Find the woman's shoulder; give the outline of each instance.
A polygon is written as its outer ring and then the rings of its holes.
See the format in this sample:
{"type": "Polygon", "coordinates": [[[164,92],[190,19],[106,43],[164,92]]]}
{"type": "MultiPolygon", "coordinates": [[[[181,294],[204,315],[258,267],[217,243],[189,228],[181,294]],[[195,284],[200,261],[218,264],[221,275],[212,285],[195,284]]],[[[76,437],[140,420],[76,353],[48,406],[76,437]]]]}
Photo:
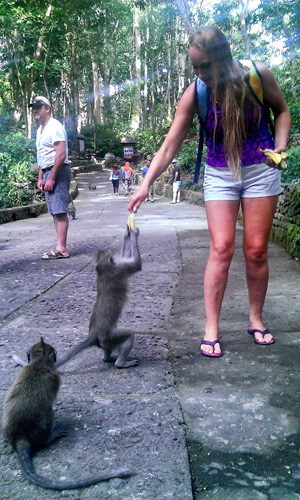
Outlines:
{"type": "Polygon", "coordinates": [[[184,110],[190,114],[195,114],[197,113],[197,109],[195,97],[195,79],[187,88],[184,92],[178,104],[178,108],[176,109],[183,110],[184,110]]]}
{"type": "Polygon", "coordinates": [[[253,61],[257,69],[261,75],[268,74],[272,74],[271,70],[270,70],[266,64],[261,61],[253,61]]]}

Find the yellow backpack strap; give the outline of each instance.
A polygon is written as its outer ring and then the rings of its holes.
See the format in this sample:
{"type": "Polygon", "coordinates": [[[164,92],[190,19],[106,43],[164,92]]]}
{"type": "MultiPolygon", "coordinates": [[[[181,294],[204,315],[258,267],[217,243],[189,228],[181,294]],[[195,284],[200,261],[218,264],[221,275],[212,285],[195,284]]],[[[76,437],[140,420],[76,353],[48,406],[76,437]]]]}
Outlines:
{"type": "Polygon", "coordinates": [[[254,62],[250,60],[242,60],[238,61],[240,62],[249,78],[249,84],[255,96],[262,105],[264,104],[263,87],[261,77],[259,72],[254,62]]]}
{"type": "Polygon", "coordinates": [[[264,103],[263,86],[262,79],[258,69],[257,68],[255,62],[248,60],[240,60],[239,63],[245,72],[248,76],[247,80],[248,86],[256,100],[262,105],[264,114],[265,120],[272,134],[273,138],[275,138],[275,131],[274,124],[271,117],[269,105],[265,101],[264,103]]]}

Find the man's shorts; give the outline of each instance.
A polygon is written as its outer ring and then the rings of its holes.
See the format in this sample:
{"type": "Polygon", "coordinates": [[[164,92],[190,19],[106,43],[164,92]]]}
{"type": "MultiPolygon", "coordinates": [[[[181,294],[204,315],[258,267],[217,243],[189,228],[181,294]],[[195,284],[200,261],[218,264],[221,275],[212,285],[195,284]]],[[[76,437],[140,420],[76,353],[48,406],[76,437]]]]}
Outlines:
{"type": "MultiPolygon", "coordinates": [[[[64,166],[59,170],[54,187],[54,190],[50,192],[45,190],[45,197],[47,204],[49,214],[50,213],[53,215],[63,214],[68,212],[69,189],[70,185],[71,177],[71,170],[68,164],[64,164],[64,166]]],[[[47,181],[51,173],[51,170],[47,170],[49,171],[43,172],[43,184],[47,181]]]]}
{"type": "Polygon", "coordinates": [[[180,191],[180,189],[181,181],[174,181],[173,184],[173,193],[176,193],[180,191]]]}
{"type": "Polygon", "coordinates": [[[280,170],[270,167],[264,163],[241,167],[241,181],[234,181],[232,174],[228,168],[220,167],[214,167],[206,165],[204,179],[204,197],[205,201],[222,200],[230,200],[234,201],[243,198],[256,198],[273,196],[282,193],[281,180],[281,175],[280,170]]]}

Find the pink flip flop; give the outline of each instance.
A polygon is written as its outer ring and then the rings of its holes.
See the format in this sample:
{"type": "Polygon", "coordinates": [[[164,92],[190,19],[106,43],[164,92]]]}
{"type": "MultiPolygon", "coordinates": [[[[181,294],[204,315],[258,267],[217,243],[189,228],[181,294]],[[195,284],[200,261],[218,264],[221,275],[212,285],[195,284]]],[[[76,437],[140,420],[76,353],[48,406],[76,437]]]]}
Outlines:
{"type": "Polygon", "coordinates": [[[260,345],[270,345],[274,343],[275,341],[273,338],[272,341],[268,342],[262,342],[258,341],[255,337],[255,333],[257,332],[261,334],[264,340],[265,335],[270,333],[270,331],[268,329],[264,330],[254,329],[248,328],[248,333],[253,336],[254,340],[254,342],[260,345]]]}
{"type": "Polygon", "coordinates": [[[215,346],[218,342],[219,344],[221,343],[217,340],[211,342],[211,341],[206,340],[202,340],[201,345],[203,344],[206,345],[211,345],[209,346],[213,347],[213,352],[211,353],[206,352],[201,349],[201,353],[205,356],[210,357],[220,357],[224,354],[222,352],[220,353],[216,353],[214,352],[215,348],[215,346]]]}

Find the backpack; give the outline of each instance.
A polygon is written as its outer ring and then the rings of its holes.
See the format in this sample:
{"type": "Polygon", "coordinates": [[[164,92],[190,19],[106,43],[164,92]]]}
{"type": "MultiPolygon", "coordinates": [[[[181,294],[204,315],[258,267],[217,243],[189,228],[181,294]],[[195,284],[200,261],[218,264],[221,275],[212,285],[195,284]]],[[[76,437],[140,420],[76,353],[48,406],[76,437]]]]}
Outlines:
{"type": "MultiPolygon", "coordinates": [[[[204,139],[206,136],[205,126],[207,118],[208,111],[210,104],[211,88],[210,90],[198,76],[195,81],[195,98],[197,106],[199,123],[200,125],[200,133],[197,158],[193,183],[198,184],[203,149],[204,139]]],[[[264,116],[266,123],[270,128],[273,138],[275,135],[274,125],[271,118],[269,106],[264,102],[262,79],[254,61],[248,60],[240,60],[239,63],[248,73],[248,77],[246,81],[253,96],[263,108],[264,116]]]]}

